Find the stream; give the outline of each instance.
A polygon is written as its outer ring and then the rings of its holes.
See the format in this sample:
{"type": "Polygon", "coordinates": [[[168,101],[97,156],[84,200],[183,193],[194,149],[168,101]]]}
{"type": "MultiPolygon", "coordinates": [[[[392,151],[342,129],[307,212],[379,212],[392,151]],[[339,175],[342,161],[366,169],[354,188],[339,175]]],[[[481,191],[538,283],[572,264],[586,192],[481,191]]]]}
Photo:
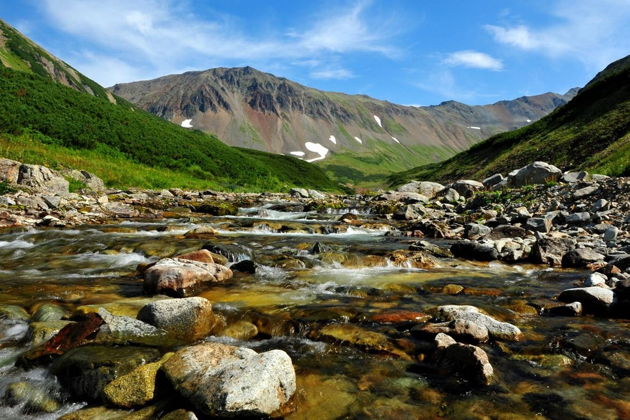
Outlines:
{"type": "MultiPolygon", "coordinates": [[[[104,225],[5,231],[0,237],[0,305],[19,305],[32,314],[42,303],[56,303],[72,314],[101,304],[134,314],[143,298],[143,280],[136,275],[136,266],[205,247],[228,258],[228,266],[247,259],[257,263],[256,273],[235,272],[234,278],[200,292],[229,325],[241,323],[257,325],[257,335],[244,339],[212,335],[207,340],[248,347],[258,351],[284,349],[292,358],[299,382],[289,419],[407,419],[432,418],[509,419],[618,419],[630,414],[630,341],[628,320],[587,317],[541,317],[539,309],[554,303],[553,297],[585,276],[584,272],[549,268],[545,266],[481,263],[440,257],[437,268],[418,268],[408,261],[394,261],[386,256],[397,250],[407,250],[415,239],[396,234],[395,222],[371,216],[360,209],[346,209],[328,213],[279,211],[270,203],[262,207],[240,209],[239,215],[224,217],[194,217],[189,214],[164,219],[119,221],[104,225]],[[426,344],[410,330],[433,313],[437,305],[474,305],[499,320],[517,325],[525,336],[518,342],[493,341],[479,345],[487,352],[496,380],[489,386],[473,385],[457,375],[445,375],[425,360],[426,344]],[[370,224],[359,227],[337,222],[339,215],[350,212],[370,224]],[[195,238],[184,234],[201,226],[214,228],[218,234],[211,238],[195,238]],[[320,332],[327,325],[340,325],[335,338],[320,332]]],[[[0,398],[10,383],[23,380],[38,383],[64,403],[57,412],[25,415],[21,406],[0,405],[0,418],[53,419],[87,405],[72,399],[45,366],[28,370],[15,366],[17,358],[30,347],[28,320],[4,319],[0,321],[0,398]]],[[[448,241],[428,240],[442,247],[448,241]]]]}

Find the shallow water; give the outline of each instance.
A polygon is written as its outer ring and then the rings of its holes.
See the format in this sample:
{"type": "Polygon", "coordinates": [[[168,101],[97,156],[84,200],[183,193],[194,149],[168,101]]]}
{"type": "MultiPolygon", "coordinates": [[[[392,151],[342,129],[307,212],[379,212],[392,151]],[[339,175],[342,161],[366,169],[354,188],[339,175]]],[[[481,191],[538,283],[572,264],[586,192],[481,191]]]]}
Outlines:
{"type": "MultiPolygon", "coordinates": [[[[339,226],[336,214],[294,213],[270,210],[270,206],[244,210],[236,217],[137,220],[108,225],[7,232],[0,234],[0,304],[15,304],[31,311],[44,302],[57,302],[71,312],[81,305],[102,305],[142,295],[142,282],[135,274],[135,266],[196,249],[208,243],[221,247],[232,263],[249,258],[260,264],[255,275],[237,273],[232,280],[201,292],[230,323],[242,319],[256,324],[260,332],[253,340],[243,341],[214,336],[207,339],[251,347],[259,352],[279,347],[290,354],[296,367],[299,387],[290,419],[376,418],[443,418],[554,419],[575,418],[614,419],[629,416],[630,386],[628,360],[630,345],[627,321],[592,318],[550,318],[537,315],[538,309],[554,302],[551,298],[583,277],[585,273],[554,270],[538,266],[511,266],[497,263],[480,264],[444,259],[437,268],[422,270],[407,264],[395,265],[384,256],[398,249],[407,249],[411,239],[386,234],[386,229],[339,226]],[[501,320],[516,324],[526,335],[519,343],[494,342],[480,346],[488,353],[497,381],[489,387],[474,386],[456,375],[445,375],[423,360],[427,346],[409,335],[413,322],[390,324],[375,321],[375,316],[400,311],[428,313],[441,304],[472,304],[501,320]],[[384,352],[335,340],[320,334],[321,327],[333,324],[350,324],[382,335],[389,345],[384,352]],[[212,239],[188,239],[183,234],[199,226],[211,226],[220,233],[212,239]],[[451,295],[442,292],[449,283],[465,287],[463,294],[451,295]],[[315,255],[309,251],[316,243],[328,247],[326,252],[315,255]]],[[[69,398],[45,369],[26,371],[13,367],[14,359],[29,346],[23,338],[29,325],[25,321],[0,322],[0,395],[9,383],[22,380],[46,384],[46,390],[64,400],[62,411],[33,418],[54,418],[85,405],[69,398]]],[[[0,418],[22,417],[21,407],[0,407],[0,418]]],[[[357,208],[352,212],[369,222],[381,222],[357,208]]],[[[136,305],[129,300],[132,314],[136,305]]]]}

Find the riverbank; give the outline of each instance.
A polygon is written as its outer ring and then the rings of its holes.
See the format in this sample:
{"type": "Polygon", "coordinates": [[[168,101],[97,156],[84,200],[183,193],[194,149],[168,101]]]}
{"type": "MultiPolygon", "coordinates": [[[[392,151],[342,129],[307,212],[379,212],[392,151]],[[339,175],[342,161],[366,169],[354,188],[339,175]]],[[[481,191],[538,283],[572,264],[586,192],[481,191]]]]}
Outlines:
{"type": "Polygon", "coordinates": [[[16,177],[15,190],[0,197],[2,273],[0,353],[2,408],[9,415],[43,418],[198,418],[211,415],[268,415],[295,418],[486,418],[530,418],[540,412],[544,417],[621,418],[629,415],[630,344],[627,340],[630,255],[630,179],[562,173],[547,165],[532,165],[511,176],[447,185],[417,181],[390,192],[348,197],[295,189],[289,194],[229,194],[210,191],[110,191],[81,173],[84,192],[67,193],[61,180],[37,168],[16,177]]]}

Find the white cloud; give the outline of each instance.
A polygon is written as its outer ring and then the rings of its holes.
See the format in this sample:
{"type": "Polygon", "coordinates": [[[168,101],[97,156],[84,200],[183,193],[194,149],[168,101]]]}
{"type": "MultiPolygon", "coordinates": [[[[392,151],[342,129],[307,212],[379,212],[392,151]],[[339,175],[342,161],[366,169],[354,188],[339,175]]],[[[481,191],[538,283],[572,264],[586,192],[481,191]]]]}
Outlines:
{"type": "MultiPolygon", "coordinates": [[[[338,60],[342,54],[360,52],[392,56],[398,52],[389,42],[396,32],[388,28],[397,26],[389,22],[376,25],[366,11],[370,2],[362,1],[354,3],[352,7],[328,8],[325,13],[300,25],[301,30],[280,30],[275,34],[257,35],[253,30],[240,25],[237,19],[226,15],[199,16],[194,13],[193,5],[190,1],[162,0],[41,0],[46,17],[58,28],[89,42],[99,51],[88,55],[80,51],[68,59],[89,76],[106,85],[171,73],[183,68],[205,69],[214,65],[277,65],[279,61],[289,65],[300,60],[315,63],[327,63],[338,60]]],[[[349,70],[324,64],[321,68],[313,67],[312,77],[329,78],[348,78],[353,76],[349,70]]]]}
{"type": "Polygon", "coordinates": [[[338,79],[340,80],[353,78],[354,74],[350,71],[346,69],[340,68],[334,69],[327,69],[317,70],[310,73],[310,77],[317,79],[338,79]]]}
{"type": "Polygon", "coordinates": [[[464,50],[451,53],[444,59],[444,63],[453,66],[460,66],[472,68],[486,69],[496,71],[503,69],[503,64],[501,60],[495,58],[485,53],[469,50],[464,50]]]}
{"type": "Polygon", "coordinates": [[[630,49],[630,1],[626,0],[560,0],[553,3],[549,13],[551,18],[549,24],[533,26],[521,23],[483,26],[498,42],[520,50],[540,53],[553,58],[564,58],[569,57],[582,61],[589,69],[599,69],[612,61],[628,54],[630,49]]]}

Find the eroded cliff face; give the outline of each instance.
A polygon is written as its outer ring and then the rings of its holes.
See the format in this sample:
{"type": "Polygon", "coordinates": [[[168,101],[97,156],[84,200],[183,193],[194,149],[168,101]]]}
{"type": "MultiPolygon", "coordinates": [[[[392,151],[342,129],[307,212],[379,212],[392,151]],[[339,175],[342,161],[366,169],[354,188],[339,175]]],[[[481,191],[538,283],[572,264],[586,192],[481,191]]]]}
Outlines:
{"type": "Polygon", "coordinates": [[[452,101],[429,107],[412,107],[398,105],[364,96],[321,91],[247,67],[239,68],[220,68],[163,77],[154,80],[114,85],[111,91],[154,114],[173,122],[215,134],[228,144],[302,157],[307,160],[320,159],[323,163],[341,154],[354,156],[382,155],[393,159],[392,169],[410,167],[415,163],[436,160],[446,157],[496,133],[520,127],[540,118],[571,99],[576,94],[573,90],[564,95],[550,93],[482,106],[470,106],[452,101]],[[329,151],[322,157],[322,147],[329,151]],[[308,148],[307,143],[319,145],[308,148]]]}

